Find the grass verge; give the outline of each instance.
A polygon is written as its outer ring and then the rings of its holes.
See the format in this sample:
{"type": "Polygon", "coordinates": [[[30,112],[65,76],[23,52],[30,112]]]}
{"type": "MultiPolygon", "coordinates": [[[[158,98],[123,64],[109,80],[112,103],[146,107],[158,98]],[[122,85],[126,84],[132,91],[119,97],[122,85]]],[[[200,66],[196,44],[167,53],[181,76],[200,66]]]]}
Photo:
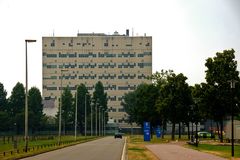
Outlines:
{"type": "MultiPolygon", "coordinates": [[[[198,147],[191,145],[184,145],[187,146],[189,148],[190,148],[203,152],[209,153],[226,158],[231,158],[231,145],[229,144],[214,143],[208,142],[210,143],[205,143],[201,144],[201,142],[198,146],[198,147]]],[[[235,145],[234,147],[235,155],[234,157],[238,159],[240,159],[240,145],[235,145]]]]}
{"type": "Polygon", "coordinates": [[[24,142],[20,142],[18,145],[17,149],[13,149],[13,145],[12,144],[8,144],[0,145],[0,159],[3,160],[12,160],[19,159],[25,157],[33,156],[34,155],[43,153],[54,150],[77,144],[82,143],[93,140],[99,138],[97,137],[90,137],[92,136],[84,137],[78,137],[76,142],[74,136],[63,136],[61,140],[61,145],[57,145],[57,137],[54,137],[54,139],[48,140],[43,140],[29,141],[29,146],[30,150],[27,152],[25,152],[23,151],[24,147],[24,142]],[[4,154],[5,151],[5,156],[4,154]]]}
{"type": "Polygon", "coordinates": [[[128,136],[127,140],[127,144],[128,150],[127,149],[128,155],[128,160],[158,160],[158,158],[144,146],[147,144],[151,144],[143,141],[143,137],[141,136],[137,136],[137,135],[135,136],[128,136]]]}

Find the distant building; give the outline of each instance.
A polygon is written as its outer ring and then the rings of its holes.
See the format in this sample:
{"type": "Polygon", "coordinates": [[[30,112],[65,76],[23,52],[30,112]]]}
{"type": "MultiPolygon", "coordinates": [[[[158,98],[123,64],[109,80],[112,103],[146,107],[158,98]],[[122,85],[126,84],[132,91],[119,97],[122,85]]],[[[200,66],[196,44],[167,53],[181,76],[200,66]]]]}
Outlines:
{"type": "MultiPolygon", "coordinates": [[[[234,135],[234,139],[240,140],[240,121],[236,120],[234,120],[234,133],[233,131],[234,135]]],[[[232,137],[231,138],[232,131],[231,124],[231,120],[229,120],[228,122],[227,120],[226,127],[226,138],[231,139],[232,137]]]]}
{"type": "Polygon", "coordinates": [[[127,121],[127,116],[121,104],[124,93],[135,90],[138,85],[142,83],[151,83],[151,81],[146,78],[152,74],[152,36],[129,36],[129,30],[127,30],[125,35],[121,35],[116,32],[112,35],[108,35],[100,33],[81,33],[76,36],[78,37],[43,37],[42,39],[43,81],[43,99],[55,99],[55,107],[45,108],[44,110],[47,115],[56,115],[58,108],[58,101],[61,91],[61,76],[62,78],[62,87],[64,88],[68,85],[74,94],[76,91],[76,86],[82,83],[86,85],[91,94],[94,90],[94,86],[96,82],[101,81],[108,96],[108,106],[109,118],[121,126],[125,125],[127,121]],[[61,70],[66,70],[63,72],[61,74],[61,70]]]}

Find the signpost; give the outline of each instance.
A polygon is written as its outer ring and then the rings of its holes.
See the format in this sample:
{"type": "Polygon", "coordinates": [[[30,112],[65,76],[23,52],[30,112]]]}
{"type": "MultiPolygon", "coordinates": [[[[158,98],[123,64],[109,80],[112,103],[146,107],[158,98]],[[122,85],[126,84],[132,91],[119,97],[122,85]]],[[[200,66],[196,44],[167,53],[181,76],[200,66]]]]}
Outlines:
{"type": "Polygon", "coordinates": [[[148,122],[144,122],[144,126],[143,124],[144,128],[144,141],[150,141],[150,123],[148,122]]]}

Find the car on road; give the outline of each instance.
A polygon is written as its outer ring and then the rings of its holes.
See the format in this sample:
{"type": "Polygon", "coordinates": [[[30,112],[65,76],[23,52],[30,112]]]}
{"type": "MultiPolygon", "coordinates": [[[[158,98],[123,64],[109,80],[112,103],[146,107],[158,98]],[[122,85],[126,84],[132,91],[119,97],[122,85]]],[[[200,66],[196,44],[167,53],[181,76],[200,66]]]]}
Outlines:
{"type": "Polygon", "coordinates": [[[114,134],[114,138],[116,139],[117,138],[123,139],[122,138],[123,133],[117,132],[114,134]]]}

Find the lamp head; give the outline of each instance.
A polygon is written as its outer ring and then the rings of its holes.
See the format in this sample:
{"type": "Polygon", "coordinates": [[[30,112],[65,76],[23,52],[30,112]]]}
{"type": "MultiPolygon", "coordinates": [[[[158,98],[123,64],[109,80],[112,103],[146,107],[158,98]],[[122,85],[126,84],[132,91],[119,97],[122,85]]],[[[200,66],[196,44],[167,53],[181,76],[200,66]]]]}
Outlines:
{"type": "Polygon", "coordinates": [[[28,39],[26,39],[25,42],[27,43],[36,42],[36,40],[28,39]]]}

